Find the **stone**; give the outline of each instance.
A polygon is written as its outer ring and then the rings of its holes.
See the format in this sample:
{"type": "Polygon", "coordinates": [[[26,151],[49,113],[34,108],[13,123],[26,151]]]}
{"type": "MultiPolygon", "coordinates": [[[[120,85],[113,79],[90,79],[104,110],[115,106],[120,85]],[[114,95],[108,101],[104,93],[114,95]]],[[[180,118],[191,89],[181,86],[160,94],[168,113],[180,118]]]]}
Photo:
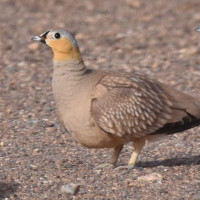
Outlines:
{"type": "Polygon", "coordinates": [[[200,200],[200,191],[199,191],[193,195],[191,199],[192,200],[200,200]]]}
{"type": "Polygon", "coordinates": [[[32,43],[28,45],[28,49],[32,51],[36,51],[39,47],[39,43],[32,43]]]}
{"type": "Polygon", "coordinates": [[[152,173],[142,176],[138,177],[137,180],[140,181],[152,182],[153,181],[159,181],[163,179],[163,176],[161,174],[157,173],[152,173]]]}
{"type": "Polygon", "coordinates": [[[61,186],[60,192],[61,191],[63,193],[73,195],[75,195],[78,191],[80,187],[80,185],[73,183],[69,183],[69,184],[61,186]]]}

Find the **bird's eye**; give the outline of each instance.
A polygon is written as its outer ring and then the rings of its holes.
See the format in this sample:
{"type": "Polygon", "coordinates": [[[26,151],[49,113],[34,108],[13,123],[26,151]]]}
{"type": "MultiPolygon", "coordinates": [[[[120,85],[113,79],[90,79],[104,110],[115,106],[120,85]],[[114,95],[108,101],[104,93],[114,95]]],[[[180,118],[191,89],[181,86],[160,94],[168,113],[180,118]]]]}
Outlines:
{"type": "Polygon", "coordinates": [[[61,37],[60,33],[55,33],[54,37],[57,39],[59,39],[61,37]]]}

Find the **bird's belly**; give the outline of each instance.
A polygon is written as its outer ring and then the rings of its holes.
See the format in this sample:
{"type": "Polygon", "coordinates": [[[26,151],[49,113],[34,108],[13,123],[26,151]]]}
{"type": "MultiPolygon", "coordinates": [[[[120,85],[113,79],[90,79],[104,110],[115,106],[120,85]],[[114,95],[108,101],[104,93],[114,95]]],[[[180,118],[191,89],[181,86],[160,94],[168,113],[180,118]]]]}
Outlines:
{"type": "MultiPolygon", "coordinates": [[[[108,133],[104,132],[92,119],[89,111],[85,112],[90,109],[90,105],[88,106],[87,107],[86,103],[84,107],[72,107],[73,109],[72,110],[68,109],[57,109],[57,114],[58,112],[59,119],[62,124],[68,131],[73,137],[76,141],[80,143],[80,144],[89,148],[112,148],[120,144],[126,143],[125,142],[125,140],[121,138],[117,138],[108,133]],[[80,113],[84,113],[84,115],[82,114],[80,113]],[[86,111],[85,110],[81,109],[86,109],[86,111]],[[81,114],[76,114],[79,113],[81,114]]],[[[79,105],[81,104],[76,104],[79,105]]]]}
{"type": "Polygon", "coordinates": [[[71,133],[73,137],[78,142],[82,145],[87,147],[90,148],[112,148],[122,143],[121,141],[115,138],[111,135],[103,131],[96,125],[92,126],[94,127],[80,129],[80,130],[75,129],[71,129],[71,133]]]}

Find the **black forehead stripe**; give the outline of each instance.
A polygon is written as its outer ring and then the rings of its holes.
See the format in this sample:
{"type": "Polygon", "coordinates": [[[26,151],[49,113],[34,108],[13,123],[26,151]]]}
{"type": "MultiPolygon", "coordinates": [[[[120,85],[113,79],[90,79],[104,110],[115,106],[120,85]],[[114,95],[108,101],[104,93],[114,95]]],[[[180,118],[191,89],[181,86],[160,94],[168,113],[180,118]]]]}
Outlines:
{"type": "Polygon", "coordinates": [[[46,38],[47,34],[51,31],[49,30],[41,34],[41,36],[46,38]]]}

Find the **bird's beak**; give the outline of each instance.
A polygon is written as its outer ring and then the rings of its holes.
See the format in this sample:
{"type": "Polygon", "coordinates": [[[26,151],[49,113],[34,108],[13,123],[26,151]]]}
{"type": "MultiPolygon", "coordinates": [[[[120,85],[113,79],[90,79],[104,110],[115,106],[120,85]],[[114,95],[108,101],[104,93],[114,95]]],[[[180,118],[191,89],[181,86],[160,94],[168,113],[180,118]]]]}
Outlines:
{"type": "Polygon", "coordinates": [[[34,36],[31,40],[36,41],[42,42],[42,43],[46,44],[46,40],[45,42],[46,38],[47,35],[50,31],[51,30],[47,31],[38,36],[34,36]]]}
{"type": "Polygon", "coordinates": [[[197,27],[195,30],[199,32],[200,32],[200,27],[197,27]]]}

